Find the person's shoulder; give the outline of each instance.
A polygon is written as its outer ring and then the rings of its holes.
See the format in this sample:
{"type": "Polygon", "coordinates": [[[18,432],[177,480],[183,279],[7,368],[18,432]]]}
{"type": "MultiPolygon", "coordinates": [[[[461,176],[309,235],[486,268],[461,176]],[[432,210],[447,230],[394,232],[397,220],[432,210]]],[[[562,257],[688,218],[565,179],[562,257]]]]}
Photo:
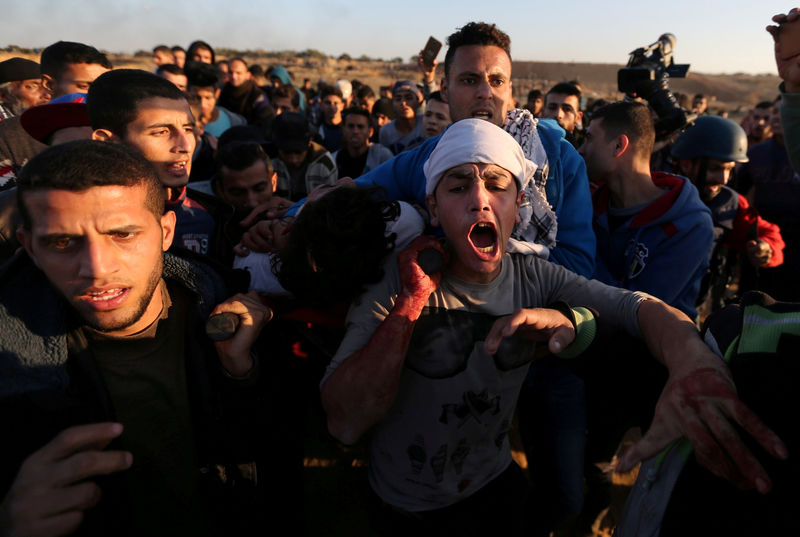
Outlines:
{"type": "Polygon", "coordinates": [[[575,148],[566,138],[566,131],[553,119],[538,118],[537,123],[537,130],[549,160],[559,160],[563,163],[573,165],[584,162],[575,148]]]}
{"type": "Polygon", "coordinates": [[[197,298],[197,307],[202,316],[207,316],[216,305],[230,297],[229,287],[240,287],[232,282],[227,282],[222,274],[231,275],[230,270],[213,261],[209,258],[184,249],[172,249],[164,254],[163,277],[180,285],[195,294],[197,298]]]}
{"type": "Polygon", "coordinates": [[[312,141],[311,144],[312,151],[310,160],[310,164],[321,165],[331,170],[336,169],[336,165],[335,160],[331,153],[324,147],[317,143],[312,141]]]}

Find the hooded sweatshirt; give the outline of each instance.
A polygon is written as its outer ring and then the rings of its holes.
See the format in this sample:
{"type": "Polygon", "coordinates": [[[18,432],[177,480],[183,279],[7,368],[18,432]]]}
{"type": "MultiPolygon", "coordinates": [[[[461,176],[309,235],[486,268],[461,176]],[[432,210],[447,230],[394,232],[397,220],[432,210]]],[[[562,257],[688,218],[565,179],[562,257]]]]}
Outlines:
{"type": "Polygon", "coordinates": [[[707,270],[714,236],[711,213],[699,197],[697,189],[684,177],[654,171],[651,176],[655,185],[665,190],[664,194],[638,210],[615,210],[609,208],[610,191],[605,183],[593,193],[594,215],[594,228],[597,238],[596,270],[593,277],[607,284],[635,291],[646,292],[681,310],[692,318],[696,316],[695,302],[699,293],[701,281],[707,270]]]}

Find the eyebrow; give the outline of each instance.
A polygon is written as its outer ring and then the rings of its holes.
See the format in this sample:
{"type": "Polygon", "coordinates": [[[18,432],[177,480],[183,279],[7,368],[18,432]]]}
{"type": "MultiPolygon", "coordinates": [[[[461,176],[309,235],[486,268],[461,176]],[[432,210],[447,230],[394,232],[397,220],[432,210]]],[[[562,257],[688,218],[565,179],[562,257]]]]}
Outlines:
{"type": "MultiPolygon", "coordinates": [[[[169,122],[162,122],[164,123],[159,123],[151,124],[146,127],[148,129],[163,127],[169,128],[174,126],[174,124],[169,122]]],[[[196,122],[192,121],[186,121],[188,122],[184,122],[181,126],[190,126],[194,127],[196,122]]]]}

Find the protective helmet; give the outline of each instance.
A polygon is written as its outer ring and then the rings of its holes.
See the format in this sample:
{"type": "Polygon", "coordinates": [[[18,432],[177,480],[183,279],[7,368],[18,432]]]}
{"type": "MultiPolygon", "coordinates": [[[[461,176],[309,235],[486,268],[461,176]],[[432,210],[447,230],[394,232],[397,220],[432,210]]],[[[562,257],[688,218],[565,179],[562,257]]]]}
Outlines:
{"type": "Polygon", "coordinates": [[[687,128],[678,138],[672,147],[671,154],[679,159],[711,158],[726,162],[747,162],[747,137],[745,131],[735,122],[726,118],[715,116],[700,116],[695,120],[694,124],[687,128]]]}

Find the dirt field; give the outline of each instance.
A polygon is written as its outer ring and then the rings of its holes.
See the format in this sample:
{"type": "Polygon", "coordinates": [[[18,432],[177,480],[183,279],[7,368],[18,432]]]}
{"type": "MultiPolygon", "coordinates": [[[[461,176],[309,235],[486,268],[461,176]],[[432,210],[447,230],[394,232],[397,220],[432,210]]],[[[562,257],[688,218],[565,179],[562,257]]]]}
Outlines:
{"type": "MultiPolygon", "coordinates": [[[[299,85],[307,77],[315,84],[319,81],[332,83],[339,79],[357,79],[373,88],[377,92],[379,87],[401,79],[419,80],[419,75],[415,65],[398,63],[310,57],[288,57],[284,55],[265,54],[261,55],[245,55],[245,60],[265,67],[283,65],[292,73],[294,81],[299,85]]],[[[560,63],[536,62],[513,62],[513,80],[517,100],[524,104],[528,90],[536,88],[545,90],[560,81],[578,79],[582,84],[586,97],[613,100],[623,97],[616,90],[617,71],[622,64],[560,63]]],[[[710,97],[712,109],[724,109],[730,112],[735,119],[759,101],[774,99],[778,93],[777,87],[780,81],[777,76],[736,74],[728,75],[707,75],[690,71],[686,79],[671,79],[669,83],[672,91],[690,94],[703,93],[710,97]]],[[[131,67],[152,70],[153,65],[149,57],[134,57],[129,55],[112,53],[108,55],[116,67],[131,67]]],[[[7,52],[0,51],[0,61],[14,55],[7,52]]],[[[23,55],[37,61],[36,55],[23,55]]]]}

